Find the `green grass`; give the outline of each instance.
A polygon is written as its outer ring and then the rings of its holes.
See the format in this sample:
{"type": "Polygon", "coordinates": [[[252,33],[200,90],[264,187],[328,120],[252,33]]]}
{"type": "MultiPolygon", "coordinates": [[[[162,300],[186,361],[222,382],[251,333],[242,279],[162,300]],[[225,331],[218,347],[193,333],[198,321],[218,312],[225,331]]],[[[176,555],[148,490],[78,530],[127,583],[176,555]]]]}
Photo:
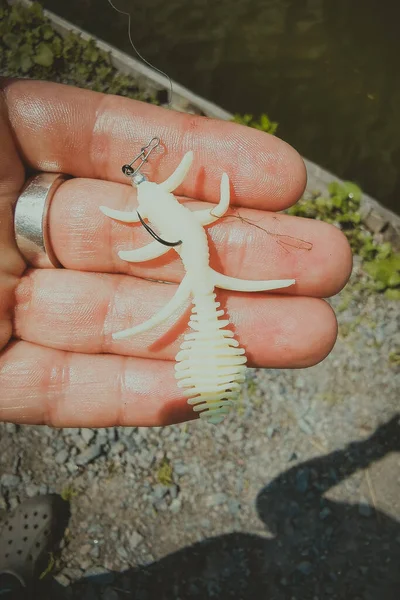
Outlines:
{"type": "Polygon", "coordinates": [[[29,7],[18,4],[10,6],[6,0],[0,0],[0,70],[3,76],[37,79],[63,83],[100,92],[114,94],[149,102],[157,103],[156,97],[143,89],[133,77],[121,74],[112,64],[109,54],[99,49],[93,39],[86,41],[73,32],[64,38],[57,33],[50,22],[44,15],[41,5],[36,2],[29,7]]]}
{"type": "Polygon", "coordinates": [[[327,195],[316,194],[309,198],[304,198],[286,212],[292,215],[321,220],[335,225],[340,228],[348,240],[353,252],[362,258],[363,268],[369,277],[365,286],[369,291],[383,292],[391,299],[400,299],[400,254],[394,251],[391,244],[387,242],[383,243],[377,241],[371,233],[363,226],[360,211],[362,192],[358,186],[351,182],[338,183],[333,181],[329,186],[327,195]]]}

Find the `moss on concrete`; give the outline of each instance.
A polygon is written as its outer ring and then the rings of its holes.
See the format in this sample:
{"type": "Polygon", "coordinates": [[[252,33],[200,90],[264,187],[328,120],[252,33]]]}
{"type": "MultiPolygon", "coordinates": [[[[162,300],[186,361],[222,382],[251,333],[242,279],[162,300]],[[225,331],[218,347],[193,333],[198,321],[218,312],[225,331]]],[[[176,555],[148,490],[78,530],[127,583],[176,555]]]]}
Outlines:
{"type": "Polygon", "coordinates": [[[109,54],[99,49],[93,39],[87,41],[73,32],[65,37],[59,35],[43,12],[41,5],[36,2],[28,7],[21,4],[10,5],[6,0],[0,0],[0,71],[3,76],[48,80],[68,84],[101,92],[119,95],[150,102],[157,103],[156,97],[143,88],[133,77],[124,75],[113,66],[109,54]]]}

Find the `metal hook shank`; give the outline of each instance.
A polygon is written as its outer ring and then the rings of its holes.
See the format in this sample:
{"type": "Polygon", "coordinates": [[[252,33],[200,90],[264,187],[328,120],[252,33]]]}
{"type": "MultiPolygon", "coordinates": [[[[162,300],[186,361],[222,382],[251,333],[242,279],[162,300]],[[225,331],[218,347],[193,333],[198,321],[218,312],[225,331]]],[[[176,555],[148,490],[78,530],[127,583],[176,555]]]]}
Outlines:
{"type": "Polygon", "coordinates": [[[182,244],[182,240],[180,240],[176,242],[169,242],[164,240],[156,234],[153,230],[149,225],[145,223],[138,211],[137,213],[140,221],[146,230],[159,242],[166,246],[173,247],[177,246],[181,244],[182,244]]]}

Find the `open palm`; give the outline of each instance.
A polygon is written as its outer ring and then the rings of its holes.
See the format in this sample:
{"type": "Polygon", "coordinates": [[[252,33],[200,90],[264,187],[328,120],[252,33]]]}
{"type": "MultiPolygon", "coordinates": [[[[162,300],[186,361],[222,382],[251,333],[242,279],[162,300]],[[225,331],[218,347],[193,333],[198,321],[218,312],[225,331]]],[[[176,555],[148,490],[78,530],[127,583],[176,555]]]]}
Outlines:
{"type": "Polygon", "coordinates": [[[212,266],[218,271],[242,279],[296,279],[296,286],[271,293],[240,293],[218,290],[218,298],[227,312],[252,367],[295,368],[316,364],[329,353],[336,339],[336,318],[323,298],[335,294],[345,285],[351,270],[351,254],[346,240],[337,228],[320,222],[274,213],[294,204],[303,192],[306,178],[304,165],[297,152],[278,138],[238,125],[177,113],[139,102],[49,83],[30,81],[3,81],[0,120],[0,347],[0,420],[24,423],[45,423],[57,426],[101,427],[115,425],[159,425],[187,420],[194,416],[175,381],[173,360],[187,328],[188,312],[131,339],[113,340],[112,333],[146,321],[170,300],[183,276],[182,265],[174,252],[145,263],[126,263],[117,256],[119,251],[141,247],[151,240],[143,227],[107,219],[98,208],[103,205],[123,211],[135,207],[135,192],[120,170],[155,134],[161,139],[162,150],[154,152],[144,171],[156,183],[168,177],[188,150],[194,150],[194,164],[178,192],[195,210],[218,202],[221,173],[227,171],[231,182],[232,203],[246,221],[229,217],[208,228],[212,266]],[[57,190],[49,212],[51,242],[63,269],[27,269],[16,247],[13,230],[13,208],[24,181],[26,167],[40,171],[63,172],[74,176],[57,190]],[[289,251],[276,241],[295,238],[309,242],[289,251]]]}

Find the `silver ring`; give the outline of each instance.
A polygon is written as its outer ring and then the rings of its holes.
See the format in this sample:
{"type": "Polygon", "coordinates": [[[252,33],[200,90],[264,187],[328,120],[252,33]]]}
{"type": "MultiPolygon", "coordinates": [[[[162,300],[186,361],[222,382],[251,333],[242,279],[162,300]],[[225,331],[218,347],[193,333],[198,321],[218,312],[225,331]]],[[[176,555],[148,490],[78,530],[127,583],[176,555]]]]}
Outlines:
{"type": "Polygon", "coordinates": [[[62,266],[51,247],[48,217],[50,205],[55,192],[69,176],[58,173],[47,173],[43,172],[36,175],[28,180],[16,203],[14,219],[14,229],[17,246],[28,263],[37,268],[58,268],[62,266]]]}

